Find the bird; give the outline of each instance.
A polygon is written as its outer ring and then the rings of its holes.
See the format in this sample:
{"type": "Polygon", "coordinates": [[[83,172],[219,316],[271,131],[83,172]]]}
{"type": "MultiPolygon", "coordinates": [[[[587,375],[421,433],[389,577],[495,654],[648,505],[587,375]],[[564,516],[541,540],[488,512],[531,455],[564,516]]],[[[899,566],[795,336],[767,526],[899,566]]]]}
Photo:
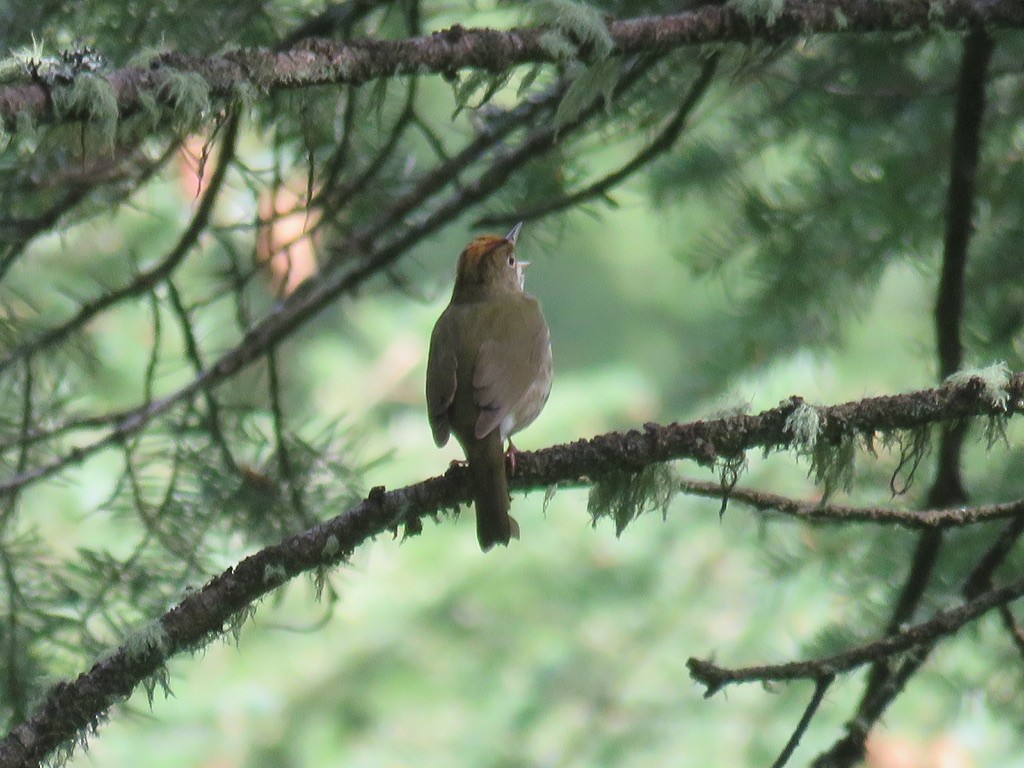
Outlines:
{"type": "Polygon", "coordinates": [[[469,470],[476,516],[477,539],[484,553],[497,544],[508,545],[511,538],[519,539],[519,523],[509,515],[510,504],[504,446],[508,440],[510,462],[514,466],[515,449],[509,438],[533,422],[547,403],[552,383],[552,360],[549,328],[537,299],[524,291],[524,269],[530,263],[516,259],[516,243],[523,224],[519,222],[505,237],[485,235],[474,238],[460,254],[451,300],[438,319],[431,334],[426,371],[426,398],[429,422],[436,446],[443,447],[453,433],[464,451],[469,470]]]}

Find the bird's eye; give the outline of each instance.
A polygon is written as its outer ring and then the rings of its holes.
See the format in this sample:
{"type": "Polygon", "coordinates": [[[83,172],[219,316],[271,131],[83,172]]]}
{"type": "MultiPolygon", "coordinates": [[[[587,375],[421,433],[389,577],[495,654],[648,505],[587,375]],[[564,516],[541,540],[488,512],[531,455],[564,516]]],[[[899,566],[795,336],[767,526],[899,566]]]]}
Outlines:
{"type": "Polygon", "coordinates": [[[510,267],[515,265],[515,256],[510,254],[508,257],[508,264],[510,267]]]}

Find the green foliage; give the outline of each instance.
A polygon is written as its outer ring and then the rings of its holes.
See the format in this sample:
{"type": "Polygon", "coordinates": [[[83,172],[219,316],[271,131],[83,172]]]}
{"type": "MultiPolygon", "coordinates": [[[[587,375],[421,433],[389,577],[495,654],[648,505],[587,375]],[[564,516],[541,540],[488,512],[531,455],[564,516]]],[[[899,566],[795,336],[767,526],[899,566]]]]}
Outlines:
{"type": "Polygon", "coordinates": [[[489,102],[494,95],[509,82],[512,74],[511,70],[497,74],[491,73],[484,70],[471,72],[455,85],[454,92],[456,107],[452,115],[453,119],[464,109],[468,108],[477,109],[489,102]],[[469,101],[482,87],[485,91],[475,106],[470,107],[469,101]]]}
{"type": "Polygon", "coordinates": [[[610,110],[614,88],[618,82],[621,63],[618,58],[612,57],[578,71],[558,106],[554,119],[555,125],[560,128],[573,121],[596,101],[601,100],[606,111],[610,110]]]}
{"type": "Polygon", "coordinates": [[[588,61],[599,62],[608,57],[614,48],[614,43],[608,31],[605,19],[600,10],[586,3],[569,0],[536,0],[531,5],[535,23],[553,27],[542,39],[542,43],[557,60],[577,55],[588,61]]]}
{"type": "Polygon", "coordinates": [[[140,657],[156,651],[163,658],[169,652],[169,639],[161,621],[153,620],[137,631],[129,634],[123,642],[123,648],[129,657],[140,657]]]}

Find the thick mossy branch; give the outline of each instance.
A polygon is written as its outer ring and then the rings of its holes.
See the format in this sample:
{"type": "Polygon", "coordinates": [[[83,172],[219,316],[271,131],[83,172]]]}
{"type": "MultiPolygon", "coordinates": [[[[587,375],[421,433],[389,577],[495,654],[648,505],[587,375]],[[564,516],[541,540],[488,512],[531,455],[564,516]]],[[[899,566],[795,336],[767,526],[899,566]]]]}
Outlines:
{"type": "MultiPolygon", "coordinates": [[[[168,657],[195,648],[238,628],[261,597],[287,579],[344,561],[366,540],[403,525],[417,531],[421,519],[470,500],[470,480],[467,467],[454,465],[444,475],[389,492],[376,487],[365,500],[340,515],[253,554],[186,597],[143,634],[145,641],[127,643],[73,681],[53,686],[35,713],[0,742],[0,765],[13,768],[35,766],[100,719],[113,703],[124,698],[146,680],[158,676],[168,657]]],[[[672,425],[647,424],[642,430],[608,434],[519,455],[510,488],[520,491],[563,485],[590,485],[597,479],[645,472],[651,466],[678,459],[691,459],[709,467],[752,448],[783,448],[791,445],[793,434],[785,426],[803,400],[794,398],[762,413],[672,425]]],[[[819,439],[835,444],[851,436],[916,427],[923,424],[992,415],[996,409],[982,379],[970,378],[967,383],[817,408],[821,427],[819,439]]],[[[643,484],[645,491],[604,494],[606,506],[634,512],[640,497],[646,505],[651,489],[663,487],[656,481],[643,484]]],[[[1024,405],[1024,374],[1016,373],[1007,381],[1005,414],[1016,414],[1024,405]]],[[[629,481],[621,481],[617,488],[629,487],[629,481]]]]}
{"type": "MultiPolygon", "coordinates": [[[[360,84],[379,78],[427,73],[448,74],[468,67],[498,73],[523,64],[551,63],[586,54],[596,61],[610,54],[658,53],[677,47],[727,42],[777,41],[808,34],[981,28],[1024,28],[1024,5],[1018,0],[946,0],[939,15],[929,0],[889,0],[877,3],[860,0],[750,0],[737,4],[707,5],[691,12],[607,22],[607,37],[596,33],[594,19],[565,1],[553,3],[554,25],[509,30],[467,29],[458,25],[429,35],[399,40],[364,39],[344,41],[316,39],[289,50],[244,49],[210,57],[195,57],[172,52],[159,55],[146,66],[129,66],[106,75],[122,117],[140,110],[145,94],[162,94],[174,73],[187,72],[202,78],[214,98],[230,99],[240,84],[247,83],[262,92],[331,84],[360,84]]],[[[21,113],[44,123],[57,119],[46,84],[34,83],[0,87],[0,123],[10,129],[21,113]]],[[[64,116],[69,119],[88,118],[84,114],[64,116]]]]}

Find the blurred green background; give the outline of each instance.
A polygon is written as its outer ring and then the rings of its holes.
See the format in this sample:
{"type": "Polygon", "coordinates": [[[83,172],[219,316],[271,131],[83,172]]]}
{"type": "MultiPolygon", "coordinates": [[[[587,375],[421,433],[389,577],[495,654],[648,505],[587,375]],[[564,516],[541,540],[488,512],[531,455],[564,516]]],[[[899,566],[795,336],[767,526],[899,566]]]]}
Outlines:
{"type": "MultiPolygon", "coordinates": [[[[618,537],[610,520],[591,521],[585,490],[514,497],[523,540],[482,556],[469,513],[429,524],[418,538],[375,540],[330,576],[328,595],[318,600],[311,580],[297,579],[264,601],[239,635],[169,663],[171,696],[137,692],[68,763],[72,766],[560,766],[769,765],[785,744],[811,694],[811,685],[737,686],[706,701],[685,670],[690,655],[737,665],[824,654],[873,637],[884,624],[916,541],[902,529],[804,527],[756,515],[735,502],[719,520],[719,503],[677,496],[666,514],[645,514],[618,537]]],[[[821,405],[930,386],[937,380],[932,318],[940,261],[958,35],[809,39],[792,48],[736,50],[674,149],[613,193],[614,205],[598,202],[524,227],[519,254],[532,262],[526,288],[540,298],[551,329],[556,379],[545,413],[515,441],[525,451],[614,430],[768,408],[794,393],[821,405]]],[[[318,316],[279,349],[285,410],[295,432],[349,472],[313,515],[327,519],[375,484],[398,487],[442,472],[460,449],[435,449],[424,413],[423,382],[429,330],[448,299],[455,262],[481,208],[416,247],[399,265],[403,291],[383,279],[318,316]]],[[[1020,659],[993,615],[940,646],[875,731],[871,766],[1022,766],[1020,659]]],[[[1020,36],[1001,36],[993,70],[968,297],[967,362],[1022,365],[1020,223],[1024,85],[1020,36]]],[[[37,243],[10,273],[3,297],[9,306],[24,298],[35,323],[72,312],[77,301],[124,277],[128,260],[151,261],[173,244],[195,206],[186,162],[141,189],[119,212],[89,218],[37,243]]],[[[109,451],[31,492],[18,527],[47,543],[40,567],[70,569],[86,549],[126,558],[141,536],[137,518],[109,500],[124,472],[119,454],[109,451]]],[[[506,212],[554,187],[614,170],[643,146],[696,71],[696,52],[683,52],[658,74],[662,80],[588,136],[567,146],[557,185],[543,166],[517,177],[488,210],[506,212]]],[[[69,373],[51,378],[67,409],[119,408],[136,401],[154,340],[148,303],[141,301],[98,318],[81,344],[60,351],[69,373]]],[[[971,435],[965,475],[978,503],[1020,496],[1020,427],[1011,423],[1008,439],[987,450],[979,428],[971,435]]],[[[233,518],[200,494],[194,514],[219,521],[204,531],[207,577],[280,535],[233,518]]],[[[265,106],[243,124],[242,158],[254,167],[270,163],[274,129],[302,174],[302,154],[284,116],[310,106],[296,95],[265,106]]],[[[911,491],[891,502],[888,483],[898,457],[882,449],[877,456],[858,454],[855,486],[842,502],[920,507],[935,461],[927,456],[911,491]]],[[[794,760],[803,764],[838,738],[861,693],[861,674],[833,685],[794,760]]],[[[752,453],[740,484],[804,498],[821,497],[795,455],[752,453]]],[[[161,26],[174,45],[216,49],[236,3],[183,22],[154,9],[140,44],[156,43],[161,26]]],[[[955,604],[961,576],[996,528],[954,533],[929,609],[955,604]]],[[[514,25],[529,17],[514,6],[427,4],[424,27],[514,25]]],[[[178,287],[191,302],[223,290],[219,244],[211,237],[189,260],[178,287]]],[[[127,633],[174,603],[175,563],[167,561],[160,589],[139,603],[119,591],[110,606],[127,633]]],[[[452,88],[430,77],[423,81],[425,111],[453,148],[468,135],[472,109],[453,120],[452,88]]],[[[209,357],[235,343],[230,302],[215,300],[195,318],[197,335],[209,357]]],[[[172,316],[163,309],[165,328],[156,386],[167,392],[191,378],[172,316]]],[[[81,671],[84,659],[75,650],[38,644],[36,685],[81,671]]],[[[220,226],[253,219],[257,201],[237,172],[215,217],[220,226]]],[[[258,468],[268,458],[267,414],[233,438],[240,457],[258,468]]],[[[113,10],[81,22],[85,35],[110,50],[121,17],[113,10]]],[[[221,389],[228,402],[267,386],[264,369],[247,371],[221,389]]],[[[168,436],[146,437],[147,473],[167,474],[168,436]]],[[[52,21],[44,41],[55,46],[79,38],[74,14],[52,21]]],[[[431,162],[425,142],[409,139],[407,163],[420,169],[431,162]]],[[[606,10],[621,15],[664,10],[659,4],[608,3],[606,10]]],[[[230,44],[267,44],[251,19],[230,44]]],[[[398,35],[393,18],[372,16],[365,31],[398,35]]],[[[275,299],[264,281],[249,299],[266,310],[275,299]]],[[[497,92],[493,105],[516,104],[515,83],[497,92]]],[[[710,470],[680,463],[684,477],[715,479],[710,470]]],[[[303,3],[281,4],[280,17],[303,18],[303,3]]],[[[122,640],[103,624],[94,633],[112,647],[122,640]]],[[[386,116],[402,96],[395,87],[384,100],[386,116]]]]}

